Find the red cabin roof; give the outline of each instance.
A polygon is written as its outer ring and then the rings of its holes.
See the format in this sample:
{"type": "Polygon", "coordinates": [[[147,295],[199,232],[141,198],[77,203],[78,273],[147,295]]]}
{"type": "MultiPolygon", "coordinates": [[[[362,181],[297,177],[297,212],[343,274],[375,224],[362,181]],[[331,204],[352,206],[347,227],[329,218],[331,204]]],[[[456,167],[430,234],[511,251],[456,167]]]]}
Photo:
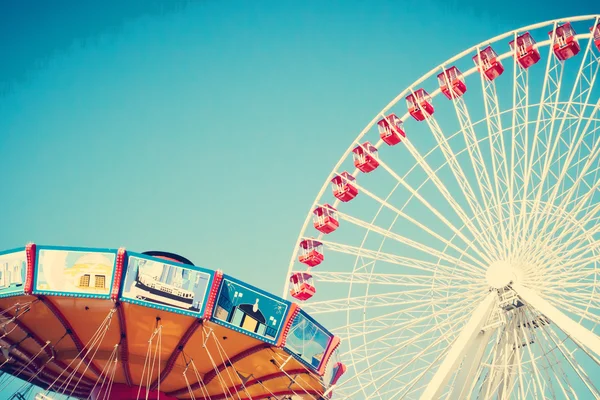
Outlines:
{"type": "Polygon", "coordinates": [[[330,215],[328,214],[337,212],[336,208],[329,204],[325,204],[322,206],[317,206],[313,211],[314,214],[320,216],[325,214],[330,215]]]}
{"type": "Polygon", "coordinates": [[[356,146],[353,150],[354,153],[365,153],[363,152],[375,153],[378,151],[376,147],[369,142],[366,142],[361,145],[356,146]]]}
{"type": "Polygon", "coordinates": [[[304,249],[309,249],[318,247],[322,246],[322,242],[319,241],[314,239],[305,239],[300,242],[299,246],[304,249]]]}
{"type": "Polygon", "coordinates": [[[392,113],[393,114],[390,114],[386,117],[378,121],[377,124],[382,127],[386,127],[391,125],[395,126],[399,123],[401,124],[402,122],[399,117],[398,118],[396,114],[392,113]]]}
{"type": "Polygon", "coordinates": [[[356,180],[356,178],[352,176],[352,175],[345,171],[340,174],[336,174],[332,180],[330,181],[336,184],[341,184],[347,182],[345,181],[352,182],[356,180]]]}
{"type": "Polygon", "coordinates": [[[310,273],[306,272],[294,272],[290,277],[289,281],[292,283],[298,283],[307,282],[311,280],[312,280],[312,276],[310,273]]]}
{"type": "MultiPolygon", "coordinates": [[[[562,38],[566,39],[570,37],[573,37],[577,34],[571,25],[569,21],[563,24],[558,26],[557,26],[555,30],[556,32],[555,36],[555,40],[561,38],[562,38]]],[[[549,31],[549,38],[552,39],[554,31],[549,31]]]]}

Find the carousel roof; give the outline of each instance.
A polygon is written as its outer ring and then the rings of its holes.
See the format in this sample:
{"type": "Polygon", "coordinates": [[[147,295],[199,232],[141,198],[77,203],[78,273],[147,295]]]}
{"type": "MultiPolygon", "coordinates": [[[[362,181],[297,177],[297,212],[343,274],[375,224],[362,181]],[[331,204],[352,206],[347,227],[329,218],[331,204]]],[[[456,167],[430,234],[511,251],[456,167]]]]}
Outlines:
{"type": "Polygon", "coordinates": [[[120,392],[161,393],[161,399],[223,399],[232,397],[244,399],[282,399],[293,395],[298,399],[321,399],[332,385],[333,355],[339,340],[294,304],[222,273],[179,262],[162,254],[149,255],[118,249],[102,249],[38,246],[32,244],[0,254],[0,369],[49,390],[82,398],[102,398],[108,394],[115,398],[120,392]],[[324,335],[304,335],[306,320],[324,335]],[[243,312],[253,319],[242,317],[243,312]]]}

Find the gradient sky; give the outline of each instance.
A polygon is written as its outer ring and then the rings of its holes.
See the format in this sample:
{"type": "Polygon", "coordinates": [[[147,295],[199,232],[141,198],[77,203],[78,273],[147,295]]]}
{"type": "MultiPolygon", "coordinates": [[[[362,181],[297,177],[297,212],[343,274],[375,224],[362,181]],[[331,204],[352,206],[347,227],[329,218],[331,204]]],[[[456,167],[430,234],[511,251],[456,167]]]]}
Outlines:
{"type": "Polygon", "coordinates": [[[447,58],[480,41],[521,26],[549,19],[600,12],[597,1],[506,0],[497,2],[424,0],[372,1],[115,1],[0,1],[0,178],[4,188],[0,200],[3,212],[0,247],[5,250],[31,241],[41,244],[102,247],[125,247],[135,251],[164,250],[179,253],[204,267],[219,269],[268,291],[281,294],[291,252],[304,219],[322,183],[347,146],[380,109],[410,83],[447,58]]]}

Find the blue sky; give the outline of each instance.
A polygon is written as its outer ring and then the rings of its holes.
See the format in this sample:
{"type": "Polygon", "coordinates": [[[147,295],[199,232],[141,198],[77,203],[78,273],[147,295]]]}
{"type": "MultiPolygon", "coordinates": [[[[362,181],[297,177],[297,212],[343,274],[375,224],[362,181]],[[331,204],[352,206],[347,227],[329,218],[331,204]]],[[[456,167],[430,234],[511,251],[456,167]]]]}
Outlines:
{"type": "Polygon", "coordinates": [[[354,137],[398,92],[437,64],[479,41],[521,26],[554,18],[599,12],[593,1],[505,1],[501,2],[420,0],[386,1],[149,1],[57,2],[1,0],[0,5],[0,176],[4,189],[0,201],[3,212],[0,249],[17,247],[31,241],[41,244],[110,247],[124,246],[134,251],[163,250],[179,253],[202,266],[223,271],[268,291],[280,294],[293,246],[307,212],[328,173],[354,137]]]}
{"type": "Polygon", "coordinates": [[[478,2],[459,7],[459,1],[361,1],[253,2],[114,2],[58,2],[54,8],[39,2],[6,3],[0,27],[0,45],[5,56],[0,68],[0,176],[6,190],[2,200],[5,228],[0,233],[1,248],[9,248],[33,241],[42,244],[94,246],[123,246],[138,251],[161,249],[181,253],[199,265],[220,269],[269,291],[280,293],[291,251],[304,218],[321,184],[345,148],[375,113],[408,84],[445,59],[475,43],[515,27],[560,16],[592,13],[594,7],[584,2],[548,7],[546,2],[528,2],[520,13],[515,13],[516,0],[494,8],[478,2]]]}

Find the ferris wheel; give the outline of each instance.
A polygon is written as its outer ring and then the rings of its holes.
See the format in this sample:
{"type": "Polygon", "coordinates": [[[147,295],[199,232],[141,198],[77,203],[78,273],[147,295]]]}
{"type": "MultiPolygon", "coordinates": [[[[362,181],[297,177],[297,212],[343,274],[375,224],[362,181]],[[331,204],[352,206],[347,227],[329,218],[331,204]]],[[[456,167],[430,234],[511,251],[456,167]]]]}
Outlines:
{"type": "Polygon", "coordinates": [[[366,399],[561,398],[600,398],[600,352],[600,286],[599,279],[600,239],[600,16],[593,15],[545,22],[508,32],[459,53],[414,82],[380,111],[352,142],[326,180],[307,216],[291,259],[283,295],[299,300],[303,309],[326,323],[342,340],[338,356],[348,369],[332,392],[334,398],[366,399]]]}

